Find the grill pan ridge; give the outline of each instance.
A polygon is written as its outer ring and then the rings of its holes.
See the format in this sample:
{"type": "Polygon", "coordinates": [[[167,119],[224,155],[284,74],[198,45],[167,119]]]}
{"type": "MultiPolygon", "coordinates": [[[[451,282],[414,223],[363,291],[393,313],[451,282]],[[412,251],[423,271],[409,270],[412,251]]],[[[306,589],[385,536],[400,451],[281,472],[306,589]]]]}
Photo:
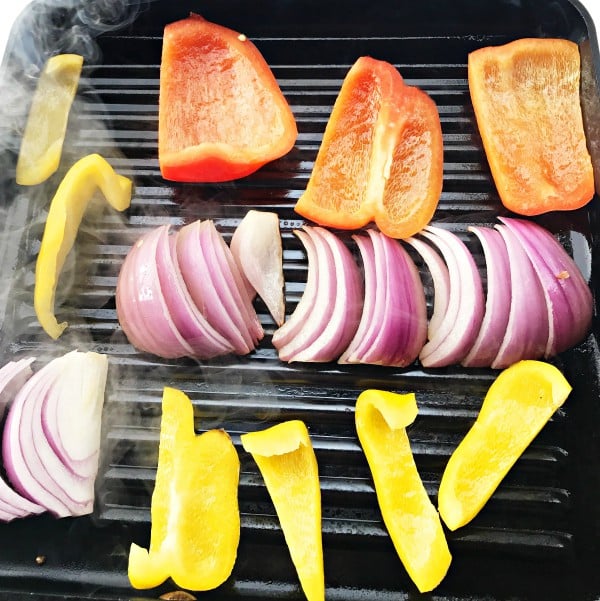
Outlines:
{"type": "MultiPolygon", "coordinates": [[[[407,82],[427,91],[439,107],[444,138],[444,188],[434,222],[461,235],[483,268],[482,251],[466,232],[468,224],[492,225],[503,210],[488,169],[469,98],[466,63],[468,51],[526,36],[565,37],[580,43],[588,102],[586,123],[592,123],[599,57],[590,48],[592,33],[576,2],[531,0],[390,2],[358,0],[323,3],[307,0],[171,2],[125,0],[121,26],[90,24],[90,2],[34,2],[13,32],[3,67],[5,83],[12,73],[26,73],[26,93],[32,93],[37,71],[49,53],[82,51],[87,57],[77,99],[70,120],[61,171],[33,192],[14,185],[14,162],[28,103],[22,105],[12,129],[2,122],[2,135],[14,145],[2,148],[4,219],[0,248],[5,259],[0,275],[12,287],[0,306],[2,360],[30,353],[44,360],[76,347],[109,353],[109,381],[103,423],[104,442],[93,516],[59,521],[45,515],[0,526],[0,594],[39,598],[147,599],[159,595],[131,590],[126,574],[129,543],[148,544],[151,496],[156,469],[162,387],[176,386],[193,398],[197,431],[221,426],[230,433],[241,458],[240,503],[243,533],[233,576],[218,590],[201,595],[206,599],[303,599],[272,505],[252,458],[241,449],[239,435],[289,419],[304,419],[313,439],[321,476],[327,599],[411,599],[419,597],[397,557],[381,520],[367,464],[355,435],[353,406],[359,392],[370,387],[417,393],[420,415],[408,431],[416,462],[433,503],[447,459],[474,420],[495,372],[460,368],[424,370],[416,364],[406,369],[280,363],[270,341],[274,326],[260,299],[255,303],[267,336],[248,357],[226,357],[196,364],[190,360],[169,361],[137,352],[129,345],[117,322],[114,297],[117,274],[130,245],[144,232],[161,223],[179,226],[199,218],[212,219],[228,241],[248,208],[277,211],[283,236],[287,316],[301,297],[307,269],[305,253],[292,231],[304,223],[292,209],[308,180],[327,119],[345,73],[358,56],[366,54],[395,63],[407,82]],[[299,137],[293,151],[244,180],[222,184],[173,184],[161,179],[156,156],[160,51],[163,26],[192,12],[245,33],[255,42],[271,67],[298,121],[299,137]],[[124,217],[100,209],[85,221],[77,243],[77,254],[60,283],[70,287],[58,311],[71,325],[56,344],[41,335],[32,307],[33,273],[47,202],[70,160],[91,152],[103,154],[119,173],[135,179],[134,197],[124,217]],[[65,38],[61,32],[75,25],[88,36],[65,38]],[[35,24],[48,33],[43,40],[35,39],[35,24]]],[[[599,558],[600,513],[596,499],[600,490],[599,365],[596,322],[588,340],[555,360],[575,389],[569,399],[526,451],[478,517],[469,525],[447,536],[454,559],[449,574],[431,598],[448,601],[458,599],[589,600],[600,597],[599,558]]],[[[559,236],[598,289],[597,197],[587,208],[565,215],[548,215],[537,220],[559,236]]],[[[432,285],[421,265],[429,304],[432,285]]],[[[349,232],[338,232],[355,253],[349,232]]],[[[158,594],[174,589],[167,582],[158,594]]]]}

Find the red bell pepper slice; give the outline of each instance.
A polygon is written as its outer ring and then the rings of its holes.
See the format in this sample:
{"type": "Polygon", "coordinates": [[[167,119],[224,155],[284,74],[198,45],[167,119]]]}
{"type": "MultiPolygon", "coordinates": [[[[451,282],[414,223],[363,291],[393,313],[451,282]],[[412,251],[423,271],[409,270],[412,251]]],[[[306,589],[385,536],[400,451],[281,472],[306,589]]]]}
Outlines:
{"type": "Polygon", "coordinates": [[[266,163],[284,155],[292,148],[297,137],[297,128],[292,112],[263,56],[246,36],[192,14],[188,18],[166,25],[164,33],[160,80],[158,155],[161,172],[164,178],[172,181],[211,182],[228,181],[249,175],[266,163]]]}

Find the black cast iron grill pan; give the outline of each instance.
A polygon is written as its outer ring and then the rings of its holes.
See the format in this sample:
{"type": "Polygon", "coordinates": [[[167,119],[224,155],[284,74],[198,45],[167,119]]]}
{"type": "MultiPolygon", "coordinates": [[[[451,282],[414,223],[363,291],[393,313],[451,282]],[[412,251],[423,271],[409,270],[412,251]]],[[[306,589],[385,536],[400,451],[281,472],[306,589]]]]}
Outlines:
{"type": "MultiPolygon", "coordinates": [[[[280,363],[270,342],[274,325],[260,301],[255,304],[267,335],[258,349],[247,357],[227,357],[197,364],[189,360],[167,361],[135,351],[125,339],[116,319],[114,292],[118,271],[130,246],[144,232],[159,224],[181,225],[199,218],[213,219],[227,240],[249,208],[277,211],[283,236],[287,315],[292,312],[302,293],[306,275],[306,256],[292,231],[303,223],[292,207],[306,185],[329,113],[346,71],[358,56],[366,54],[395,63],[408,83],[425,89],[439,106],[445,145],[444,189],[434,221],[462,236],[483,266],[482,251],[466,232],[468,224],[493,224],[497,215],[506,213],[499,201],[476,128],[468,91],[466,61],[469,50],[526,36],[563,37],[579,42],[583,60],[584,109],[592,151],[598,64],[593,30],[577,5],[567,1],[455,2],[332,2],[325,5],[311,0],[171,2],[32,4],[13,33],[4,65],[5,84],[11,76],[22,83],[24,99],[10,123],[2,123],[6,143],[2,147],[4,220],[2,277],[10,288],[3,303],[2,356],[34,354],[44,360],[77,346],[110,354],[109,386],[103,425],[104,442],[95,513],[89,518],[56,521],[47,515],[1,526],[0,567],[0,590],[18,594],[55,595],[102,599],[155,597],[176,588],[168,582],[157,592],[137,593],[128,586],[126,571],[129,543],[148,544],[150,498],[155,477],[162,388],[167,384],[184,390],[194,401],[198,431],[223,426],[231,435],[243,461],[240,488],[242,536],[236,567],[229,581],[205,599],[302,599],[274,510],[253,460],[240,448],[239,435],[295,417],[308,423],[321,472],[327,599],[402,599],[419,597],[399,561],[382,524],[368,468],[355,434],[353,406],[359,392],[369,387],[416,392],[421,413],[408,432],[418,467],[433,502],[446,461],[474,419],[495,372],[460,368],[423,370],[416,364],[407,369],[280,363]],[[160,51],[163,26],[192,12],[248,34],[270,63],[298,122],[299,138],[292,152],[244,180],[223,184],[172,184],[161,179],[156,156],[160,51]],[[135,190],[130,210],[122,218],[104,210],[86,221],[79,237],[76,256],[62,281],[70,292],[58,311],[71,325],[57,344],[41,334],[32,309],[33,269],[48,200],[71,161],[90,152],[101,152],[121,174],[134,178],[135,190]],[[59,173],[43,186],[30,190],[14,185],[14,165],[18,141],[39,67],[49,54],[82,51],[86,61],[77,101],[70,118],[65,156],[59,173]]],[[[524,454],[483,511],[469,526],[447,536],[455,560],[435,599],[593,599],[600,595],[600,582],[597,577],[600,474],[598,439],[598,355],[595,330],[582,345],[555,359],[575,389],[570,398],[524,454]]],[[[567,215],[549,215],[537,220],[559,235],[597,288],[596,198],[587,208],[567,215]]],[[[422,273],[431,303],[431,285],[424,267],[422,273]]],[[[340,234],[352,249],[349,232],[340,234]]]]}

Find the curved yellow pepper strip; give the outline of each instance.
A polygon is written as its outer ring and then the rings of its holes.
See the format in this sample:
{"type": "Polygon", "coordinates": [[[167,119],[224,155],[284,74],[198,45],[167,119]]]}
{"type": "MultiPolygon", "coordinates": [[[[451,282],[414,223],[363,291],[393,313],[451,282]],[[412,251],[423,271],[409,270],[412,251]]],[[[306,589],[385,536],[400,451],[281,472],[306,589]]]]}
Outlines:
{"type": "Polygon", "coordinates": [[[321,500],[317,462],[306,426],[302,421],[294,420],[279,424],[265,430],[246,434],[241,436],[242,445],[247,452],[251,453],[260,470],[276,510],[292,560],[295,566],[303,591],[309,601],[324,601],[324,574],[321,527],[321,500]]]}
{"type": "Polygon", "coordinates": [[[439,512],[449,529],[454,530],[466,524],[475,517],[491,496],[510,469],[553,414],[564,402],[570,393],[571,387],[560,371],[555,367],[545,362],[529,360],[519,362],[500,373],[487,392],[479,414],[475,422],[450,458],[443,474],[438,495],[439,512]]]}
{"type": "Polygon", "coordinates": [[[91,154],[77,161],[67,173],[58,188],[50,206],[36,266],[34,304],[37,317],[44,330],[55,340],[60,336],[68,324],[57,322],[54,312],[56,286],[66,258],[74,244],[80,224],[88,204],[97,188],[101,190],[109,204],[118,211],[122,211],[130,206],[132,182],[127,178],[116,174],[108,162],[98,154],[91,154]]]}
{"type": "Polygon", "coordinates": [[[57,170],[60,162],[70,109],[77,90],[84,57],[74,54],[63,54],[52,57],[48,60],[41,74],[33,98],[21,144],[16,170],[16,182],[21,185],[34,185],[43,182],[57,170]]]}
{"type": "Polygon", "coordinates": [[[371,470],[383,519],[401,561],[420,592],[431,591],[439,584],[446,574],[451,562],[451,557],[438,513],[428,497],[416,467],[405,428],[414,421],[417,414],[417,407],[414,394],[401,395],[377,390],[365,390],[357,399],[355,417],[358,436],[371,470]]]}
{"type": "Polygon", "coordinates": [[[197,591],[211,590],[222,584],[230,575],[236,559],[240,535],[240,519],[238,503],[239,457],[229,437],[223,430],[211,430],[199,435],[194,433],[193,409],[189,398],[181,391],[165,387],[163,397],[163,413],[161,425],[158,466],[151,507],[152,525],[149,551],[133,543],[129,555],[128,576],[133,587],[140,589],[152,588],[161,584],[170,576],[179,587],[197,591]]]}

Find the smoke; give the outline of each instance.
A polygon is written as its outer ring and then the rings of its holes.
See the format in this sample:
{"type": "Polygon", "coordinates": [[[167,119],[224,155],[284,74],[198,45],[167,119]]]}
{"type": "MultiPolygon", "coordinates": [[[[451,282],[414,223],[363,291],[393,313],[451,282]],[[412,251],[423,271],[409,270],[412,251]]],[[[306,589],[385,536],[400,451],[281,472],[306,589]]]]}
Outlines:
{"type": "MultiPolygon", "coordinates": [[[[50,202],[66,172],[79,159],[92,152],[100,152],[119,172],[118,165],[123,156],[114,137],[102,99],[91,83],[95,69],[103,62],[98,36],[128,26],[147,4],[142,0],[36,0],[22,13],[14,26],[0,71],[0,187],[3,196],[0,205],[0,253],[2,257],[0,272],[0,343],[2,365],[15,356],[37,356],[34,369],[39,369],[53,358],[74,349],[109,352],[101,325],[103,312],[114,310],[113,300],[119,261],[99,260],[104,245],[112,245],[111,232],[126,232],[125,217],[108,206],[98,192],[90,203],[79,231],[75,247],[68,257],[58,284],[55,307],[58,321],[67,320],[70,325],[58,341],[53,341],[39,328],[33,306],[36,261],[50,202]],[[15,181],[15,168],[30,105],[42,69],[49,57],[63,53],[75,53],[84,56],[84,65],[75,100],[70,110],[68,127],[58,171],[45,182],[35,186],[18,186],[15,181]]],[[[113,400],[123,376],[117,359],[109,357],[110,367],[103,424],[104,434],[115,424],[129,423],[128,408],[113,400]]],[[[108,462],[114,453],[115,440],[103,442],[102,463],[108,462]]],[[[107,465],[101,465],[100,475],[107,465]]]]}

